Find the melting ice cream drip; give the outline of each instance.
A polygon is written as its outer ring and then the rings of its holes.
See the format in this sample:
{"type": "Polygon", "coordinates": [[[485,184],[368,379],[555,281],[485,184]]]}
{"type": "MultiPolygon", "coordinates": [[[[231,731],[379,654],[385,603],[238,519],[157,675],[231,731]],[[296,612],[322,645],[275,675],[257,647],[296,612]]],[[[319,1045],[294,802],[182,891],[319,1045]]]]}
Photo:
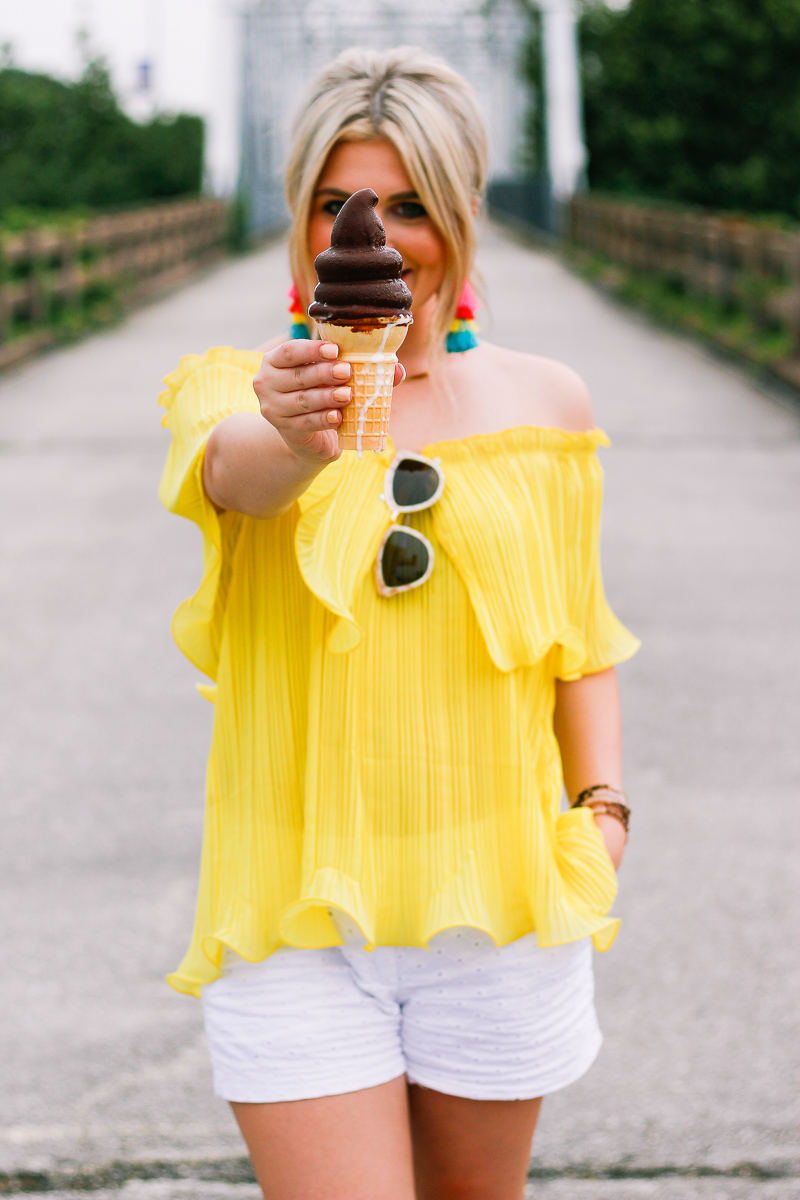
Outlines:
{"type": "Polygon", "coordinates": [[[375,382],[375,389],[372,395],[359,409],[356,443],[357,449],[357,455],[360,460],[363,456],[362,441],[368,411],[380,395],[385,383],[387,368],[391,368],[393,375],[395,362],[387,362],[385,356],[385,347],[390,333],[398,324],[407,323],[407,318],[400,317],[386,326],[379,350],[366,361],[376,363],[375,382]]]}

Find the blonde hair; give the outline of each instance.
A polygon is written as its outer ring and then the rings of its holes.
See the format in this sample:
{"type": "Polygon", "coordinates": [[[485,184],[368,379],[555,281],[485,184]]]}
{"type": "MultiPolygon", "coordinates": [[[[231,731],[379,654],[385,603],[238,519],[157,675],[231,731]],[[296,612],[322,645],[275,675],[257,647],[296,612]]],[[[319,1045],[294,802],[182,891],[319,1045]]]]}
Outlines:
{"type": "Polygon", "coordinates": [[[342,53],[316,76],[295,118],[285,187],[292,220],[290,259],[294,280],[306,305],[310,301],[316,281],[308,243],[308,228],[317,184],[333,147],[339,142],[386,139],[395,147],[421,200],[447,247],[447,264],[432,323],[431,347],[441,346],[455,314],[460,292],[473,267],[476,242],[473,216],[482,196],[486,180],[487,140],[485,124],[475,95],[469,84],[442,60],[414,47],[400,47],[384,52],[355,47],[342,53]]]}

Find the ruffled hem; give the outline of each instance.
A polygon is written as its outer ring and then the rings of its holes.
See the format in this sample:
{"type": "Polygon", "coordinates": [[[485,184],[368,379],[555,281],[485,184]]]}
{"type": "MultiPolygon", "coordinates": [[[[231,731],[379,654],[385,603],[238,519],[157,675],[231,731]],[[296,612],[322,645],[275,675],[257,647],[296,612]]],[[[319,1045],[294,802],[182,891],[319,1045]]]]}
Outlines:
{"type": "Polygon", "coordinates": [[[370,456],[360,462],[353,457],[344,455],[320,474],[299,503],[300,514],[295,533],[295,548],[298,567],[306,585],[317,598],[338,620],[329,637],[327,648],[333,653],[346,653],[356,648],[361,642],[362,632],[353,612],[357,590],[372,567],[382,538],[392,520],[390,512],[381,497],[386,462],[384,454],[370,456]]]}
{"type": "Polygon", "coordinates": [[[211,348],[201,355],[193,354],[182,356],[177,368],[164,378],[165,389],[159,394],[158,404],[168,410],[161,422],[164,426],[168,425],[168,413],[175,399],[184,385],[199,368],[218,364],[229,365],[248,371],[252,367],[251,379],[255,376],[261,363],[262,356],[258,352],[242,351],[229,346],[211,348]]]}
{"type": "Polygon", "coordinates": [[[426,450],[440,454],[446,478],[445,492],[431,513],[436,534],[466,588],[490,657],[499,670],[507,672],[536,665],[557,646],[560,652],[553,667],[558,677],[569,679],[598,671],[635,654],[639,644],[610,611],[604,595],[599,557],[602,472],[595,450],[610,443],[603,431],[571,432],[551,428],[519,427],[499,433],[432,445],[426,450]]]}
{"type": "MultiPolygon", "coordinates": [[[[333,900],[322,897],[310,897],[292,906],[292,912],[303,912],[318,922],[320,934],[317,938],[294,941],[279,938],[267,946],[253,948],[245,935],[233,932],[219,931],[204,938],[202,944],[202,962],[194,962],[191,966],[183,964],[174,972],[166,976],[166,982],[177,992],[199,998],[203,987],[221,977],[223,951],[229,949],[248,962],[262,961],[282,947],[305,949],[323,949],[342,945],[342,940],[328,911],[335,910],[357,927],[365,941],[364,951],[373,951],[379,945],[405,945],[427,948],[432,938],[448,929],[465,928],[479,930],[491,938],[497,946],[505,945],[537,930],[535,925],[523,928],[512,936],[503,938],[490,926],[456,918],[444,924],[429,927],[419,940],[404,940],[400,942],[377,942],[370,939],[367,931],[358,920],[355,912],[336,905],[333,900]]],[[[589,922],[584,927],[570,935],[558,938],[548,937],[538,930],[538,944],[543,947],[562,945],[591,936],[595,949],[604,953],[613,944],[620,924],[619,919],[608,917],[589,922]]]]}
{"type": "Polygon", "coordinates": [[[272,918],[269,913],[237,917],[235,897],[226,921],[208,935],[198,930],[184,962],[167,980],[175,990],[194,995],[220,975],[223,949],[227,946],[248,961],[261,961],[283,945],[304,949],[321,949],[343,944],[330,912],[339,911],[359,928],[369,951],[380,945],[428,946],[433,936],[449,928],[472,928],[484,931],[499,947],[536,931],[540,946],[556,946],[591,936],[596,950],[607,951],[616,936],[620,920],[608,915],[617,893],[617,877],[600,833],[588,809],[573,809],[557,816],[552,843],[553,859],[548,867],[542,864],[529,888],[512,903],[500,894],[492,901],[481,884],[480,872],[470,851],[465,854],[460,869],[429,898],[420,898],[417,914],[406,913],[393,922],[394,932],[375,917],[386,906],[368,898],[361,882],[334,866],[320,866],[310,874],[299,896],[272,918]],[[253,930],[271,930],[267,937],[254,936],[253,930]]]}
{"type": "Polygon", "coordinates": [[[586,675],[599,673],[609,668],[623,663],[634,657],[641,647],[641,642],[623,626],[609,609],[607,616],[607,633],[602,643],[592,648],[583,634],[576,630],[569,630],[570,637],[564,642],[564,631],[553,640],[561,649],[561,655],[555,666],[555,677],[564,682],[576,681],[586,675]],[[578,632],[579,642],[573,642],[572,635],[578,632]]]}
{"type": "MultiPolygon", "coordinates": [[[[640,644],[611,613],[603,594],[598,552],[602,472],[594,454],[598,446],[611,444],[603,431],[570,432],[554,428],[524,426],[426,446],[425,454],[441,458],[446,478],[445,493],[432,511],[436,537],[464,583],[491,659],[503,673],[538,664],[557,646],[556,675],[568,681],[632,658],[640,644]]],[[[396,452],[391,441],[384,452],[360,461],[346,454],[320,474],[302,499],[295,538],[297,563],[307,587],[337,619],[326,645],[330,653],[347,653],[361,645],[362,633],[355,611],[356,596],[373,564],[381,540],[393,518],[382,498],[384,475],[396,452]]]]}
{"type": "Polygon", "coordinates": [[[166,387],[159,397],[159,404],[167,410],[161,423],[172,431],[172,441],[160,484],[159,497],[167,509],[194,522],[202,532],[204,549],[203,578],[195,594],[180,605],[173,618],[173,635],[180,649],[195,666],[213,679],[216,674],[224,601],[219,587],[225,561],[230,558],[243,518],[237,513],[219,514],[205,493],[202,476],[205,447],[211,432],[225,417],[240,412],[259,412],[259,407],[251,385],[261,360],[260,354],[236,351],[228,347],[217,347],[202,355],[184,355],[177,369],[165,378],[166,387]]]}

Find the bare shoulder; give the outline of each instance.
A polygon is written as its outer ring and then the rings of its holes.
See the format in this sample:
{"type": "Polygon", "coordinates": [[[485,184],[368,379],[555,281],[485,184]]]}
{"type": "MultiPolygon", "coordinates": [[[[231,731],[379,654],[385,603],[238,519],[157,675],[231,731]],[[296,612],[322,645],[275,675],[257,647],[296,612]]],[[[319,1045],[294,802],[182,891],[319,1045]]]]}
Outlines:
{"type": "Polygon", "coordinates": [[[484,351],[485,360],[504,381],[509,400],[526,423],[564,429],[568,431],[582,431],[594,428],[594,419],[589,391],[581,377],[571,368],[553,359],[513,351],[484,342],[480,348],[484,351]]]}

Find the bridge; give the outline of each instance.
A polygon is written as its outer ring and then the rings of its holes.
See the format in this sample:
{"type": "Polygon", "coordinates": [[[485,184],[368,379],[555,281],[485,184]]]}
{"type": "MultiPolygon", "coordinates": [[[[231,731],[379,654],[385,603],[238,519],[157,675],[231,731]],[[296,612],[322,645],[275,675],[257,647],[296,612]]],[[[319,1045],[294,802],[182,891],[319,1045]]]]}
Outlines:
{"type": "MultiPolygon", "coordinates": [[[[557,259],[488,230],[480,254],[493,312],[484,333],[500,343],[564,360],[584,375],[594,395],[597,423],[609,432],[603,566],[612,605],[645,644],[639,656],[621,669],[633,835],[622,875],[619,942],[597,961],[598,1005],[606,1042],[598,1063],[580,1083],[546,1101],[532,1165],[531,1194],[546,1200],[800,1199],[800,1028],[798,982],[800,707],[800,410],[790,396],[615,305],[566,271],[557,259]]],[[[219,343],[251,348],[283,327],[288,271],[281,243],[222,267],[92,339],[46,355],[0,379],[2,826],[0,884],[4,952],[0,999],[0,1190],[72,1195],[79,1185],[122,1200],[253,1198],[240,1140],[226,1106],[213,1098],[198,1002],[169,991],[162,977],[180,958],[190,929],[197,870],[211,709],[194,691],[196,674],[170,640],[169,616],[200,579],[200,544],[196,529],[161,510],[155,492],[167,444],[155,402],[161,379],[185,355],[219,343]]]]}

